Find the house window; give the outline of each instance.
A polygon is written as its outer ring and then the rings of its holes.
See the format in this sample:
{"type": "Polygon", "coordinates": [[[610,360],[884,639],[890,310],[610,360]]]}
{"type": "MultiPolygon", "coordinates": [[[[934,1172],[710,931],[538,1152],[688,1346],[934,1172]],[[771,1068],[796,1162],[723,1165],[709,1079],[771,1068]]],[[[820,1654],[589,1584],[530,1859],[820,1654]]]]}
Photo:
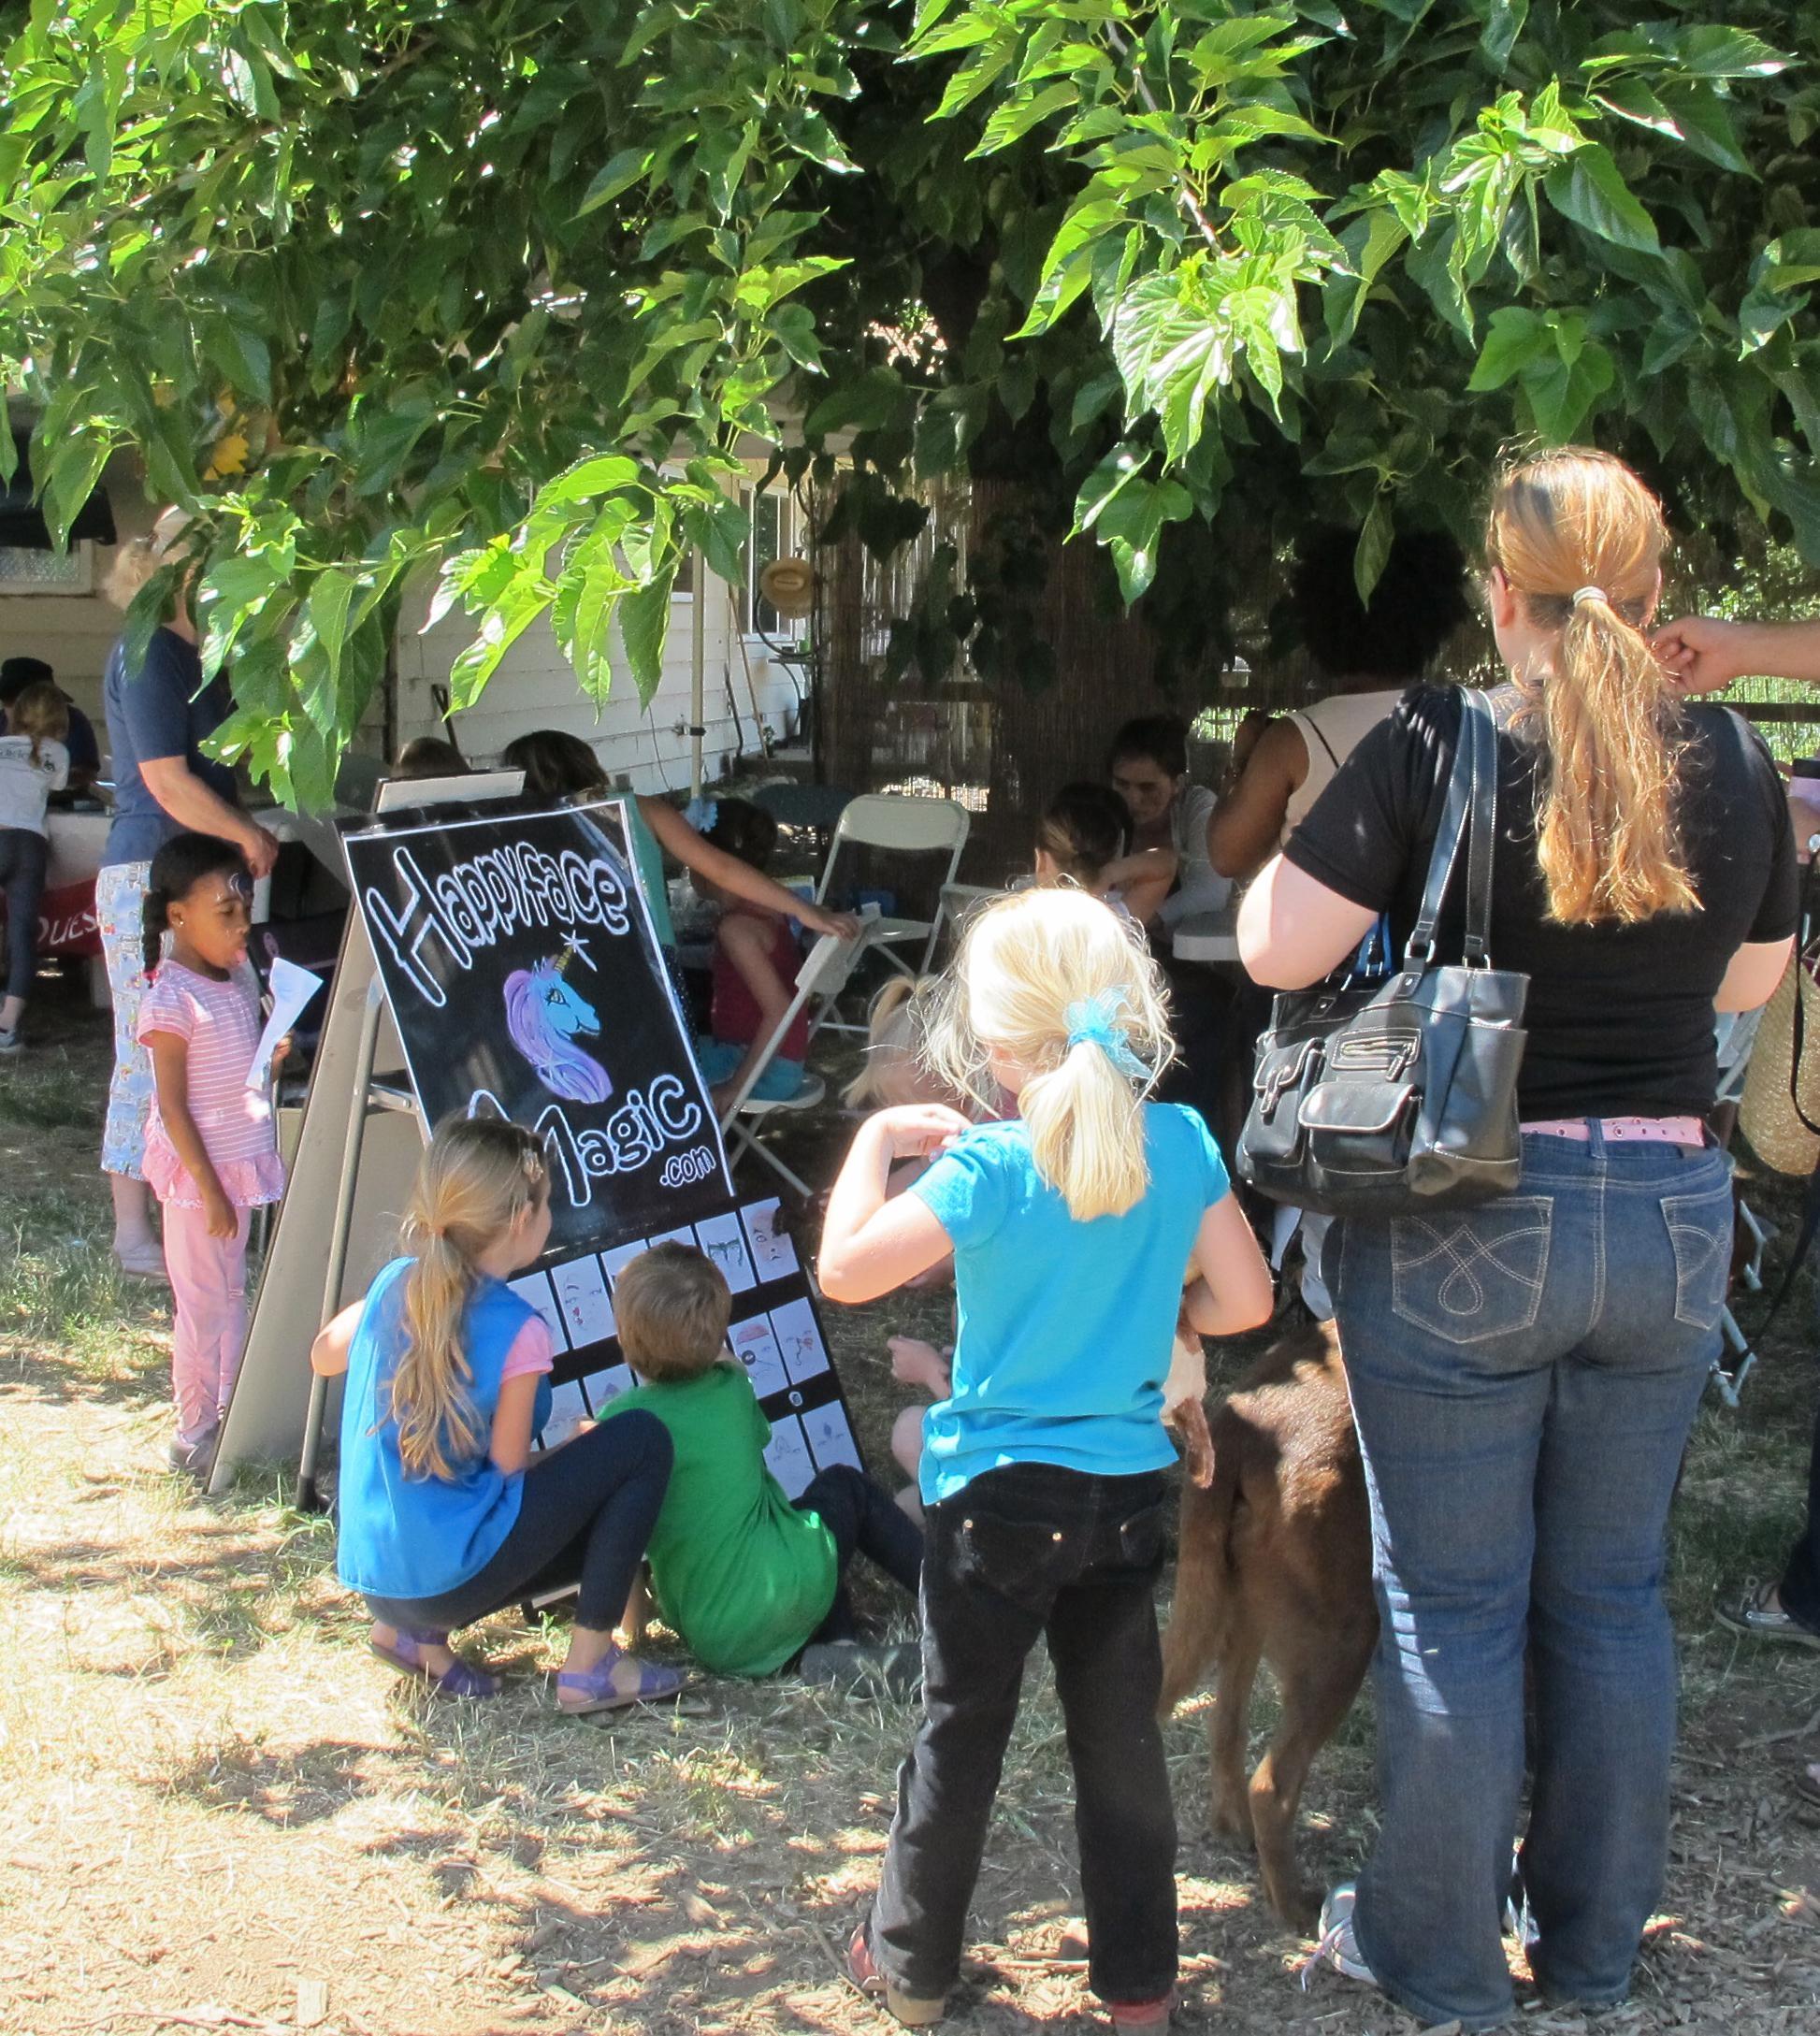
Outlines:
{"type": "Polygon", "coordinates": [[[790,556],[793,532],[793,505],[787,494],[775,488],[758,492],[743,488],[740,500],[751,522],[751,537],[744,556],[744,585],[734,590],[740,630],[775,637],[785,632],[784,620],[758,590],[759,578],[765,567],[778,557],[790,556]]]}
{"type": "Polygon", "coordinates": [[[74,543],[65,554],[47,549],[0,546],[0,596],[27,595],[87,595],[93,591],[93,547],[88,541],[74,543]]]}

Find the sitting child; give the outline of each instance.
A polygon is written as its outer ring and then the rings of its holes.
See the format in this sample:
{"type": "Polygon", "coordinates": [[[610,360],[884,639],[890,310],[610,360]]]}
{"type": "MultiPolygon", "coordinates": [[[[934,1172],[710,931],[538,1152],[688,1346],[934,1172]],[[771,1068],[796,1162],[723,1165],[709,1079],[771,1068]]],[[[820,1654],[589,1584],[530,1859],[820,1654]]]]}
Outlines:
{"type": "MultiPolygon", "coordinates": [[[[698,1062],[718,1109],[723,1108],[758,1060],[793,998],[802,956],[795,933],[781,913],[744,898],[697,870],[693,876],[697,891],[724,909],[715,938],[710,1038],[696,1041],[698,1062]]],[[[705,839],[722,852],[762,874],[775,847],[776,823],[768,813],[742,799],[722,798],[705,839]]],[[[760,1101],[787,1101],[802,1089],[811,1020],[806,1005],[797,1016],[752,1094],[760,1101]]]]}
{"type": "Polygon", "coordinates": [[[668,1242],[637,1256],[619,1277],[613,1300],[623,1351],[643,1383],[601,1410],[604,1426],[631,1409],[656,1416],[669,1430],[675,1452],[668,1491],[647,1550],[661,1614],[706,1668],[745,1678],[769,1674],[802,1653],[802,1672],[813,1681],[845,1681],[874,1668],[888,1685],[913,1680],[915,1649],[859,1649],[843,1579],[856,1552],[862,1552],[914,1596],[920,1582],[922,1536],[878,1486],[851,1466],[820,1470],[793,1506],[764,1461],[771,1432],[742,1365],[726,1350],[731,1301],[726,1281],[708,1257],[693,1248],[668,1242]]]}
{"type": "Polygon", "coordinates": [[[1178,859],[1173,850],[1157,849],[1131,852],[1131,816],[1119,795],[1105,785],[1081,780],[1065,786],[1053,798],[1038,827],[1034,858],[1034,884],[1044,889],[1069,883],[1141,924],[1153,916],[1168,893],[1177,873],[1178,859]]]}

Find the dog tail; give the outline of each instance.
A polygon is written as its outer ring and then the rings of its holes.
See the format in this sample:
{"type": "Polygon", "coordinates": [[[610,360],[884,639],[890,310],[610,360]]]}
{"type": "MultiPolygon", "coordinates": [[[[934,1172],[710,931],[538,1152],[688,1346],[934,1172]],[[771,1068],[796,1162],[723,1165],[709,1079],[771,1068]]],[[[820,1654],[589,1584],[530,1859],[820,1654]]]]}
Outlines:
{"type": "Polygon", "coordinates": [[[1211,1481],[1205,1489],[1187,1480],[1183,1483],[1178,1540],[1178,1559],[1170,1621],[1163,1639],[1163,1674],[1160,1712],[1166,1716],[1196,1686],[1221,1646],[1227,1622],[1232,1585],[1229,1540],[1238,1494],[1239,1452],[1229,1423],[1216,1417],[1213,1422],[1213,1466],[1211,1481]]]}

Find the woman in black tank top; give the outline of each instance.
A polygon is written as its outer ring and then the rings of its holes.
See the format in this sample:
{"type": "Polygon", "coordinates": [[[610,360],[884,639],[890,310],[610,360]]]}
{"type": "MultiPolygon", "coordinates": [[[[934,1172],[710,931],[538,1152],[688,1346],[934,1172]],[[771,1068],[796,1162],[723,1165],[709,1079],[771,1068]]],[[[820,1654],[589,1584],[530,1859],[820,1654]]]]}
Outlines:
{"type": "MultiPolygon", "coordinates": [[[[1784,968],[1797,908],[1791,839],[1774,768],[1737,717],[1682,703],[1642,634],[1657,599],[1664,533],[1657,503],[1628,469],[1596,452],[1542,455],[1501,478],[1489,519],[1487,599],[1510,683],[1499,700],[1500,792],[1491,959],[1531,976],[1523,1078],[1524,1177],[1517,1191],[1471,1208],[1336,1223],[1323,1252],[1370,1483],[1381,1635],[1376,1664],[1383,1820],[1360,1882],[1330,1895],[1322,1956],[1426,2020],[1489,2029],[1511,2014],[1511,1984],[1499,1931],[1517,1835],[1532,1971],[1547,1994],[1594,2009],[1619,2002],[1665,1871],[1674,1706],[1673,1642],[1660,1590],[1665,1520],[1684,1441],[1718,1345],[1733,1226],[1728,1167],[1702,1123],[1714,1097],[1713,1013],[1761,1004],[1784,968]],[[1537,1732],[1524,1820],[1524,1658],[1533,1671],[1537,1732]]],[[[1462,713],[1457,693],[1416,692],[1357,747],[1244,904],[1239,945],[1255,977],[1277,988],[1319,981],[1386,912],[1400,941],[1426,865],[1462,713]]],[[[1458,956],[1458,921],[1442,927],[1441,958],[1458,956]]]]}

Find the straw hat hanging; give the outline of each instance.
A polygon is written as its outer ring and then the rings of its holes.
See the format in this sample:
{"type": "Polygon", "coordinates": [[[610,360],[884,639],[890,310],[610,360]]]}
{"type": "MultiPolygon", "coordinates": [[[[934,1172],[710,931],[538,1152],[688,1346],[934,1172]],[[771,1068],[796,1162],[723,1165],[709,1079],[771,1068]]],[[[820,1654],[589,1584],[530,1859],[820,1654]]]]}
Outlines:
{"type": "Polygon", "coordinates": [[[816,573],[812,565],[801,557],[786,556],[772,560],[760,571],[758,585],[760,595],[780,615],[798,616],[807,613],[815,605],[816,573]]]}
{"type": "Polygon", "coordinates": [[[1820,955],[1813,946],[1796,955],[1765,1008],[1755,1040],[1740,1105],[1739,1126],[1760,1160],[1774,1171],[1799,1177],[1813,1174],[1820,1155],[1820,987],[1813,972],[1820,955]]]}

